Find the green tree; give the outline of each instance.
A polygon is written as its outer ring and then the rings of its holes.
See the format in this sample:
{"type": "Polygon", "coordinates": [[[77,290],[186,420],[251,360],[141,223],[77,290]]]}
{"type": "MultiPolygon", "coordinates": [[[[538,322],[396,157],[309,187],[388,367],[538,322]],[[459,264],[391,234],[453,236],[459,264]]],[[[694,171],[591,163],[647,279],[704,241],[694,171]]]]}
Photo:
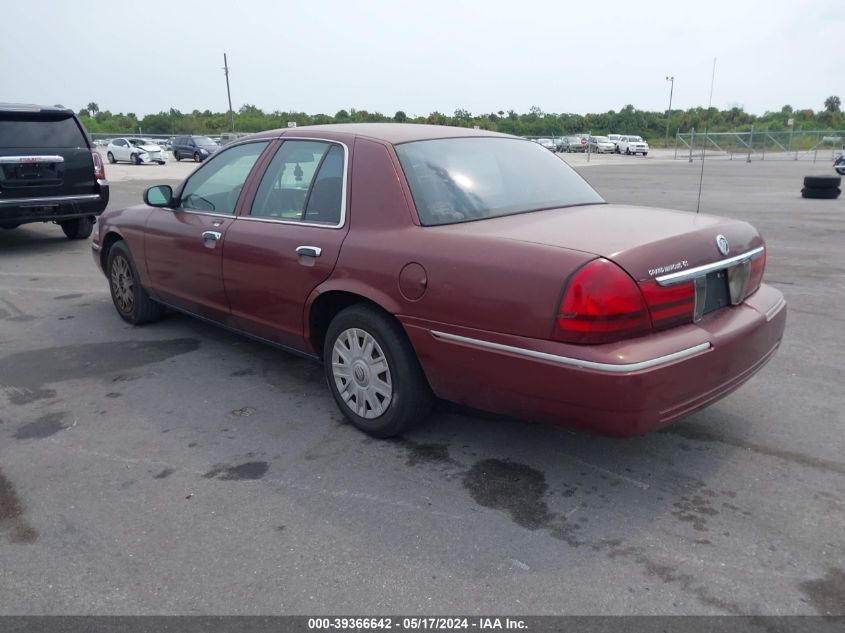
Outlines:
{"type": "Polygon", "coordinates": [[[94,119],[99,112],[100,112],[98,104],[94,102],[90,102],[86,107],[90,117],[94,119]]]}
{"type": "Polygon", "coordinates": [[[393,120],[396,122],[402,123],[407,120],[407,116],[405,112],[400,110],[395,113],[393,120]]]}
{"type": "Polygon", "coordinates": [[[840,112],[841,101],[838,96],[830,96],[825,100],[824,105],[826,112],[840,112]]]}

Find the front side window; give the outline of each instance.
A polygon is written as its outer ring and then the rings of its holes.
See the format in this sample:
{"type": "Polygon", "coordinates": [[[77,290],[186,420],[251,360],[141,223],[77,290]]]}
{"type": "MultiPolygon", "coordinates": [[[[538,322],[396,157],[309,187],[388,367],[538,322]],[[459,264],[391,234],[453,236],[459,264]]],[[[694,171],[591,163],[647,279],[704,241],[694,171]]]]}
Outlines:
{"type": "Polygon", "coordinates": [[[222,151],[197,170],[186,183],[181,195],[180,208],[189,210],[225,214],[233,214],[241,190],[252,168],[269,142],[265,141],[245,144],[222,151]]]}
{"type": "Polygon", "coordinates": [[[523,139],[476,137],[419,141],[400,144],[395,147],[423,225],[448,224],[553,208],[604,202],[591,186],[563,161],[537,144],[523,139]]]}
{"type": "Polygon", "coordinates": [[[341,218],[343,191],[344,149],[339,145],[327,142],[290,140],[284,143],[271,162],[259,186],[251,211],[252,217],[269,218],[290,221],[332,225],[339,225],[341,218]]]}

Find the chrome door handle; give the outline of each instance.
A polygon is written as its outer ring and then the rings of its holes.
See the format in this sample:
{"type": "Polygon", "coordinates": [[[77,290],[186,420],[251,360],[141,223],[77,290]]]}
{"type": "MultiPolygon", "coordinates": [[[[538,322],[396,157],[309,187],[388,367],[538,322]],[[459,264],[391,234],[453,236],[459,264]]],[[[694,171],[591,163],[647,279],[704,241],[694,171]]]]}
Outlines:
{"type": "Polygon", "coordinates": [[[222,237],[222,233],[214,231],[205,231],[201,234],[204,240],[219,241],[222,237]]]}
{"type": "Polygon", "coordinates": [[[296,249],[296,254],[313,257],[320,257],[322,250],[320,247],[312,246],[298,246],[296,249]]]}

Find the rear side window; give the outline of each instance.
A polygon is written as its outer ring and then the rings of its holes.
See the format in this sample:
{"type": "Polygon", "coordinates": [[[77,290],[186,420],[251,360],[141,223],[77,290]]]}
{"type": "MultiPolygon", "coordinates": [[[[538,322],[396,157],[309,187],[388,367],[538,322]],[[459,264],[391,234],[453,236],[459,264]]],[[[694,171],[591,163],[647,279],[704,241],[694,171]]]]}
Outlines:
{"type": "Polygon", "coordinates": [[[344,151],[341,146],[327,142],[290,140],[285,142],[275,155],[260,183],[251,211],[253,217],[271,218],[286,221],[331,225],[338,225],[341,220],[343,200],[344,151]]]}
{"type": "Polygon", "coordinates": [[[69,116],[54,116],[46,117],[42,115],[36,116],[29,114],[0,114],[0,147],[7,148],[70,148],[87,147],[85,136],[73,117],[69,116]]]}
{"type": "Polygon", "coordinates": [[[575,205],[603,203],[603,199],[573,170],[563,161],[538,144],[520,139],[482,137],[478,138],[457,138],[409,142],[395,147],[423,225],[440,225],[575,205]]]}

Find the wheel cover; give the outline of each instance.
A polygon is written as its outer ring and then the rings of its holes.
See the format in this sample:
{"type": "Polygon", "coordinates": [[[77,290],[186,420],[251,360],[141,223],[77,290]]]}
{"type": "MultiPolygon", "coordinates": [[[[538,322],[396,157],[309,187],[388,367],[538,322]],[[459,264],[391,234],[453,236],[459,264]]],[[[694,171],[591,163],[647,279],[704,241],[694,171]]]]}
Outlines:
{"type": "Polygon", "coordinates": [[[370,333],[358,328],[352,328],[342,331],[335,341],[332,352],[332,372],[338,392],[351,411],[366,419],[374,419],[385,413],[391,403],[393,391],[391,374],[387,359],[380,345],[370,333]]]}
{"type": "Polygon", "coordinates": [[[110,281],[114,298],[119,310],[124,313],[131,313],[134,306],[134,281],[128,261],[121,255],[117,255],[112,262],[111,275],[110,281]]]}

